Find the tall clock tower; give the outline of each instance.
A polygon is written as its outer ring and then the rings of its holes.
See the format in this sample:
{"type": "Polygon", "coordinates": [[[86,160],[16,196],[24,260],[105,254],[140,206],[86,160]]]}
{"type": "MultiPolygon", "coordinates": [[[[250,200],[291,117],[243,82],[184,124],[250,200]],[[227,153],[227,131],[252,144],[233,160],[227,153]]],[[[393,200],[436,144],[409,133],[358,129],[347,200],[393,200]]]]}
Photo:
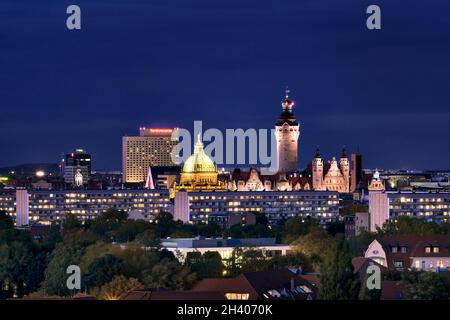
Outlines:
{"type": "Polygon", "coordinates": [[[283,173],[291,173],[297,171],[298,167],[298,140],[300,132],[300,127],[292,111],[293,110],[294,102],[289,97],[290,89],[286,89],[285,99],[282,102],[282,111],[275,126],[275,132],[277,144],[278,172],[283,173]]]}

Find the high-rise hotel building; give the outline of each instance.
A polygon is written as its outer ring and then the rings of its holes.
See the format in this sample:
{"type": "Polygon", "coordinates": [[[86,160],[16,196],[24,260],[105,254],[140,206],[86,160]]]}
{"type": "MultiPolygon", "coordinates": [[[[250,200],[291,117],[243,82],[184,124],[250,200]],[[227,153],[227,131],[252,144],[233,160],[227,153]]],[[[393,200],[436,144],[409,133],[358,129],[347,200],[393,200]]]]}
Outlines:
{"type": "Polygon", "coordinates": [[[123,137],[122,146],[123,181],[127,183],[136,183],[145,182],[146,180],[149,167],[165,167],[176,166],[177,164],[173,162],[171,154],[178,141],[172,139],[172,135],[178,129],[148,128],[140,128],[140,136],[127,136],[123,137]]]}

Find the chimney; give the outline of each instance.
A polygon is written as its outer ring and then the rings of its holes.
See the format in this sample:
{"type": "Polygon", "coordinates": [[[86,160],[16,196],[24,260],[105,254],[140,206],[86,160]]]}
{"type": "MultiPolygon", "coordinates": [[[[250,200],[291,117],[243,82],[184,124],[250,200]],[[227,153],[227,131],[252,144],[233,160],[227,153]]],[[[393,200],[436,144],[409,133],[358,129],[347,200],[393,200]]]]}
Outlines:
{"type": "Polygon", "coordinates": [[[292,293],[295,289],[295,281],[293,277],[292,276],[290,283],[290,289],[292,293]]]}

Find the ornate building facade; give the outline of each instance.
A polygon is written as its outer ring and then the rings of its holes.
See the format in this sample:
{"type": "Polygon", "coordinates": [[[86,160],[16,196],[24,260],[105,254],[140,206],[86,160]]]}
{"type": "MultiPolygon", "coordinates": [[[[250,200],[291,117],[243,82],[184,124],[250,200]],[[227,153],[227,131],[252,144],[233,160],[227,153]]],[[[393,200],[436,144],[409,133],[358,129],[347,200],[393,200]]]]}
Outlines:
{"type": "Polygon", "coordinates": [[[282,102],[282,111],[275,125],[275,135],[277,143],[277,153],[278,169],[276,174],[264,174],[254,167],[248,170],[236,169],[231,173],[218,175],[217,167],[208,155],[204,153],[203,144],[199,136],[194,148],[194,153],[185,161],[179,181],[174,183],[172,187],[172,196],[178,190],[191,191],[312,191],[325,191],[350,192],[350,162],[344,150],[339,162],[334,158],[325,165],[318,150],[311,164],[303,171],[298,171],[298,140],[300,133],[300,126],[292,111],[294,103],[289,97],[289,90],[286,90],[285,98],[282,102]]]}
{"type": "Polygon", "coordinates": [[[311,185],[308,178],[296,173],[289,176],[283,173],[279,173],[271,175],[262,174],[256,168],[252,168],[248,171],[239,169],[235,169],[231,176],[225,178],[227,189],[233,191],[290,191],[311,190],[311,185]]]}
{"type": "Polygon", "coordinates": [[[224,184],[220,181],[218,181],[218,170],[212,159],[204,152],[204,146],[199,135],[194,147],[194,153],[187,158],[183,166],[181,173],[179,184],[178,185],[175,181],[171,189],[171,196],[173,197],[175,192],[180,190],[191,191],[216,191],[225,190],[224,184]]]}
{"type": "Polygon", "coordinates": [[[313,189],[317,191],[337,191],[343,193],[350,192],[350,164],[346,153],[344,148],[339,164],[334,156],[328,164],[324,164],[323,160],[318,149],[311,165],[312,177],[312,181],[313,189]]]}

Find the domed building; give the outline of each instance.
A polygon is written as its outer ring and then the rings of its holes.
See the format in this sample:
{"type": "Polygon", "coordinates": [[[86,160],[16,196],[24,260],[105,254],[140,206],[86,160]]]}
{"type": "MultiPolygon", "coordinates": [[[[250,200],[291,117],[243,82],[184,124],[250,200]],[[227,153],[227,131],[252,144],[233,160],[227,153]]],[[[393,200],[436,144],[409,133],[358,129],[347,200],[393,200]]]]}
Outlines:
{"type": "Polygon", "coordinates": [[[185,162],[182,169],[180,183],[182,185],[196,185],[200,184],[207,185],[213,185],[217,184],[218,178],[218,172],[217,167],[208,155],[205,154],[203,144],[200,139],[200,134],[194,147],[194,152],[185,162]]]}
{"type": "Polygon", "coordinates": [[[172,197],[174,193],[181,190],[190,191],[222,191],[226,188],[218,180],[218,172],[217,167],[210,157],[204,152],[204,146],[199,135],[194,147],[194,153],[186,159],[182,169],[179,184],[175,182],[172,187],[172,197]]]}

